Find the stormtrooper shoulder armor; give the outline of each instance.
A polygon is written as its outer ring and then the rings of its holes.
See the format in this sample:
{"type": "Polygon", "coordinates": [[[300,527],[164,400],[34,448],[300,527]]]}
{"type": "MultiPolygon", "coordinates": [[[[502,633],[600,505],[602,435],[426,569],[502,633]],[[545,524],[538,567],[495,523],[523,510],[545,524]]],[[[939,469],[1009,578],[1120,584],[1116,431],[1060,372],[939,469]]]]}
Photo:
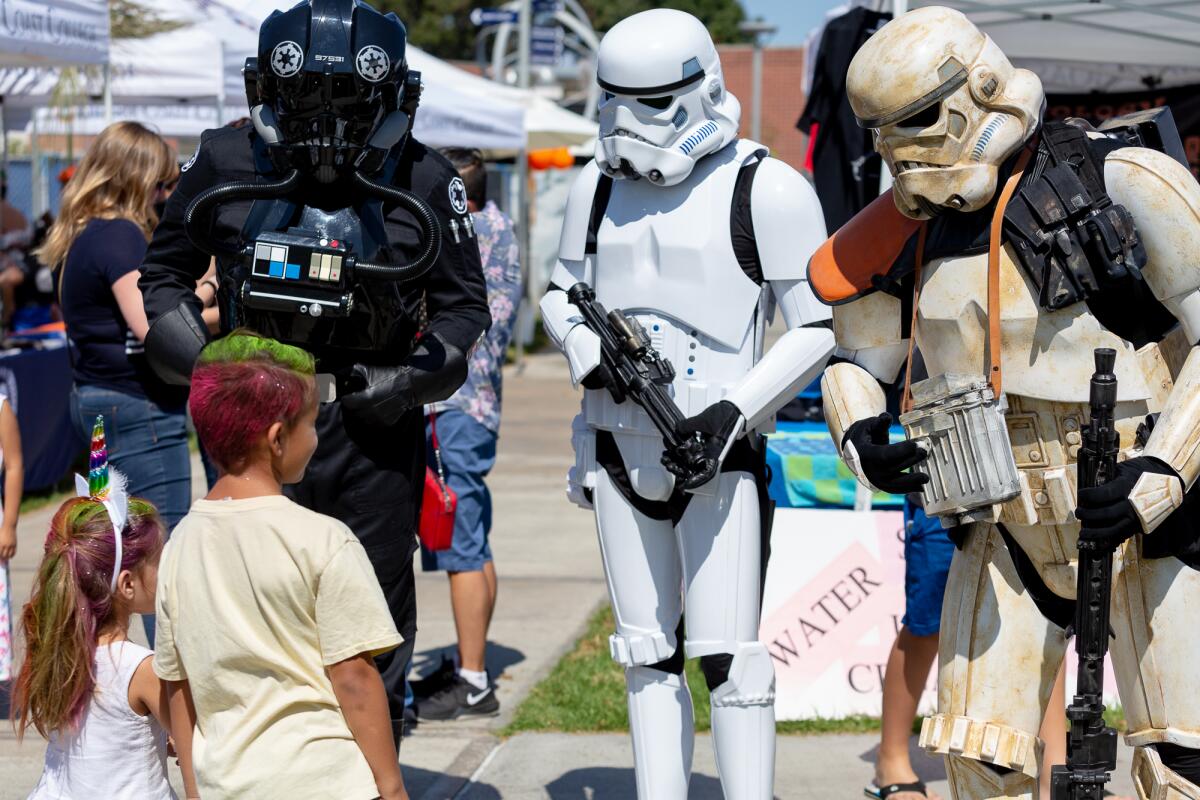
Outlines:
{"type": "Polygon", "coordinates": [[[1200,342],[1200,186],[1188,170],[1167,154],[1146,148],[1128,147],[1109,153],[1104,164],[1105,179],[1112,201],[1126,207],[1134,219],[1138,233],[1146,249],[1147,261],[1142,273],[1154,294],[1182,324],[1190,342],[1200,342]]]}
{"type": "Polygon", "coordinates": [[[751,213],[763,278],[768,281],[806,279],[807,254],[815,252],[826,236],[823,213],[815,190],[803,176],[784,162],[768,157],[759,162],[751,190],[751,213]]]}
{"type": "Polygon", "coordinates": [[[564,221],[559,248],[559,259],[563,261],[582,261],[586,252],[592,211],[598,186],[603,175],[594,159],[585,165],[576,179],[569,194],[564,214],[564,221]]]}

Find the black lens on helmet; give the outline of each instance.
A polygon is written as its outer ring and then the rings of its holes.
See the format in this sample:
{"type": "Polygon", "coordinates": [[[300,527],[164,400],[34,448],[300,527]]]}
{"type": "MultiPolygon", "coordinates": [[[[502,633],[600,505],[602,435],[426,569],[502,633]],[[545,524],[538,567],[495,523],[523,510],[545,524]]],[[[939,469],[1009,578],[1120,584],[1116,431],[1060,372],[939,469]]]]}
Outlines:
{"type": "Polygon", "coordinates": [[[918,111],[906,118],[896,123],[897,127],[916,128],[924,129],[935,125],[939,120],[941,116],[941,103],[935,103],[927,107],[918,111]]]}

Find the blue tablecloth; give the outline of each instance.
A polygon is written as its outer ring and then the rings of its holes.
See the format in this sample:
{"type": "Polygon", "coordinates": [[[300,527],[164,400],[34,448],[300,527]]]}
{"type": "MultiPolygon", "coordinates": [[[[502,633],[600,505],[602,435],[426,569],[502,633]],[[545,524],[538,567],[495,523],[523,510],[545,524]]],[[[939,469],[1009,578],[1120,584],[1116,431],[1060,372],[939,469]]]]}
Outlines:
{"type": "Polygon", "coordinates": [[[64,476],[75,458],[83,452],[83,443],[77,441],[70,418],[69,406],[72,375],[67,350],[63,348],[23,351],[0,357],[0,385],[8,395],[18,418],[23,450],[26,488],[30,490],[45,488],[64,476]]]}
{"type": "MultiPolygon", "coordinates": [[[[777,431],[768,437],[767,462],[771,472],[770,495],[779,507],[812,508],[854,508],[857,481],[840,457],[825,424],[813,422],[778,422],[777,431]]],[[[872,505],[876,508],[900,508],[904,500],[901,496],[880,492],[873,494],[872,505]]],[[[903,440],[903,430],[897,426],[892,429],[892,441],[903,440]]]]}

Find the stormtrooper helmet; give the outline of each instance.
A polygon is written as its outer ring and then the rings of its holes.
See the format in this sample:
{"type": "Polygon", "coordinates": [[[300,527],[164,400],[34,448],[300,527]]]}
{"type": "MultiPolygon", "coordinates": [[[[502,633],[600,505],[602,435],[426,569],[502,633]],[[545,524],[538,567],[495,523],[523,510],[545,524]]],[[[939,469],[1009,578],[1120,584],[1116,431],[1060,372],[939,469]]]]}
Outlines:
{"type": "Polygon", "coordinates": [[[671,9],[654,9],[632,15],[611,28],[602,41],[598,53],[597,76],[602,93],[599,108],[599,133],[595,153],[597,164],[609,177],[645,179],[658,186],[671,186],[685,179],[699,159],[722,148],[736,138],[741,114],[739,101],[726,89],[716,48],[703,24],[691,14],[671,9]]]}
{"type": "Polygon", "coordinates": [[[942,7],[925,7],[897,17],[868,39],[853,58],[847,76],[848,99],[860,126],[873,130],[876,147],[895,175],[894,198],[899,210],[911,218],[926,219],[948,210],[975,211],[986,205],[996,193],[999,167],[1035,132],[1045,103],[1041,81],[1030,71],[1015,68],[994,42],[958,11],[942,7]]]}

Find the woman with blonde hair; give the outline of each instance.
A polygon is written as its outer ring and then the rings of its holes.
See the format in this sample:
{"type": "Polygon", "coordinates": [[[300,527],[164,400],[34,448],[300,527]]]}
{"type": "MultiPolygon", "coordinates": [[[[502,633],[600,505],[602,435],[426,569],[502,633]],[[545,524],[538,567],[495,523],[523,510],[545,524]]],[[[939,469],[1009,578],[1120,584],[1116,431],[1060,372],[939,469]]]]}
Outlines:
{"type": "MultiPolygon", "coordinates": [[[[68,334],[74,375],[73,410],[77,433],[86,440],[93,420],[103,414],[108,426],[109,460],[128,478],[130,494],[146,498],[157,507],[168,530],[187,512],[191,497],[190,466],[186,425],[186,390],[164,384],[154,373],[145,359],[142,342],[149,327],[138,287],[138,270],[159,217],[155,208],[166,199],[178,179],[179,171],[174,152],[160,136],[136,122],[122,121],[106,127],[94,141],[63,191],[60,214],[36,255],[58,275],[58,297],[68,334]]],[[[145,619],[147,635],[153,641],[153,617],[145,619]]],[[[206,282],[197,293],[216,291],[206,282]]]]}

